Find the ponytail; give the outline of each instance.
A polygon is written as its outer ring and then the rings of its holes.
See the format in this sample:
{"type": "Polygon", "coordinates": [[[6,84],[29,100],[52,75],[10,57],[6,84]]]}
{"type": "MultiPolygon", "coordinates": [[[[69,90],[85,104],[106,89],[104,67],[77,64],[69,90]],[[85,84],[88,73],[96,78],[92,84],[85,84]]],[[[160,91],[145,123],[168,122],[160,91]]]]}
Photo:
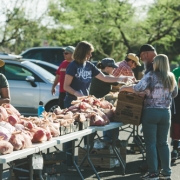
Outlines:
{"type": "Polygon", "coordinates": [[[97,64],[97,68],[100,69],[105,69],[105,67],[101,62],[97,64]]]}

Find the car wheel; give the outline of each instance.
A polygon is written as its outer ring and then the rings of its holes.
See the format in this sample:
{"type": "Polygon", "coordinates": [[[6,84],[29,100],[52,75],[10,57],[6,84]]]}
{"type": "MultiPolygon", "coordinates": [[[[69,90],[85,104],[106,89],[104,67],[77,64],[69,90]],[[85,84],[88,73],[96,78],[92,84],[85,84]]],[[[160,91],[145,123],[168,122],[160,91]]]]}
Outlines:
{"type": "Polygon", "coordinates": [[[45,108],[46,112],[53,112],[55,108],[56,109],[58,106],[58,99],[57,101],[53,101],[47,104],[45,108]]]}

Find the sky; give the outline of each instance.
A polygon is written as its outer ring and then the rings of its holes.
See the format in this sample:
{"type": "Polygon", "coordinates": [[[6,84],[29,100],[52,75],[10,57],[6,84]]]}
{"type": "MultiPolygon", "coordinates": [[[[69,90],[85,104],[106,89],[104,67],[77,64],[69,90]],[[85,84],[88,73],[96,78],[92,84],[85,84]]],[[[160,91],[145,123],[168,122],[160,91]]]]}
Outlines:
{"type": "MultiPolygon", "coordinates": [[[[19,3],[20,8],[21,7],[24,6],[28,15],[28,17],[32,18],[32,19],[36,18],[41,17],[42,14],[47,10],[48,2],[51,1],[59,1],[57,0],[19,0],[19,2],[24,1],[25,1],[25,4],[19,3]]],[[[136,7],[137,13],[137,17],[143,16],[146,14],[146,10],[145,12],[141,7],[143,6],[147,6],[153,3],[155,1],[153,0],[129,0],[130,4],[131,2],[133,6],[136,7]]],[[[4,8],[2,7],[8,7],[8,9],[12,9],[12,8],[14,4],[17,0],[0,0],[0,26],[2,27],[4,23],[5,19],[5,16],[2,15],[2,12],[4,8]]],[[[46,22],[51,22],[51,21],[47,16],[47,18],[41,22],[45,25],[48,23],[46,22]]]]}
{"type": "MultiPolygon", "coordinates": [[[[37,14],[41,14],[42,13],[47,9],[48,1],[51,1],[49,0],[25,0],[26,2],[26,7],[28,11],[32,12],[32,16],[37,14]],[[37,9],[34,8],[37,7],[37,9]]],[[[146,5],[148,5],[154,2],[154,0],[129,0],[129,2],[133,4],[133,6],[138,8],[139,7],[146,5]]],[[[16,3],[16,0],[0,0],[0,7],[3,7],[3,3],[10,8],[11,6],[12,8],[15,1],[16,3]]],[[[2,19],[1,15],[0,18],[1,19],[2,19]]],[[[21,1],[23,0],[18,0],[21,1]]]]}
{"type": "Polygon", "coordinates": [[[129,0],[129,2],[133,4],[134,7],[140,7],[146,5],[152,4],[154,1],[155,0],[129,0]]]}

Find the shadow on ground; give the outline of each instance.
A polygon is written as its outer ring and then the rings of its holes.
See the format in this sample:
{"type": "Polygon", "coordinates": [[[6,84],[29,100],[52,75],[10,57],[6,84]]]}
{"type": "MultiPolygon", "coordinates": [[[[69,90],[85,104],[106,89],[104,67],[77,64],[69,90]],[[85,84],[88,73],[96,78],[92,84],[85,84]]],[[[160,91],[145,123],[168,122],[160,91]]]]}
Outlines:
{"type": "MultiPolygon", "coordinates": [[[[110,179],[115,180],[117,179],[132,180],[140,179],[138,178],[142,175],[141,174],[138,169],[139,166],[142,165],[142,160],[135,160],[137,161],[133,161],[126,164],[126,174],[124,175],[122,175],[122,169],[121,167],[117,167],[112,169],[108,169],[96,168],[97,171],[101,179],[102,180],[106,180],[110,179]]],[[[97,179],[90,167],[85,167],[83,172],[82,172],[84,179],[89,180],[93,180],[97,179]]],[[[63,174],[65,176],[66,180],[79,180],[80,178],[77,172],[71,171],[69,171],[63,174]]]]}

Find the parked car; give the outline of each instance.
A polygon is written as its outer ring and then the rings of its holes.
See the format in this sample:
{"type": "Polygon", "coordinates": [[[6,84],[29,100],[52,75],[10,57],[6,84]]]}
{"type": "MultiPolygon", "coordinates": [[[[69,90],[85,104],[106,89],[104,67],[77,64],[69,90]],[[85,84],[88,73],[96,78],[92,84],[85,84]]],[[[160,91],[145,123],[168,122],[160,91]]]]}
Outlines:
{"type": "Polygon", "coordinates": [[[62,47],[36,47],[28,49],[20,54],[20,56],[21,56],[26,59],[34,59],[43,61],[51,63],[59,66],[64,59],[63,52],[64,52],[64,48],[62,47]]]}
{"type": "MultiPolygon", "coordinates": [[[[1,59],[5,61],[5,65],[2,71],[2,72],[6,77],[9,83],[10,87],[11,100],[11,104],[20,111],[21,114],[26,115],[37,115],[37,111],[39,103],[39,101],[43,101],[45,109],[48,112],[53,111],[58,105],[58,93],[53,96],[51,93],[51,89],[55,76],[39,66],[29,61],[13,59],[9,59],[8,57],[4,58],[0,57],[1,59]]],[[[56,92],[58,92],[58,86],[57,87],[56,92]]]]}
{"type": "Polygon", "coordinates": [[[32,59],[22,59],[22,56],[18,55],[3,53],[0,52],[0,59],[7,59],[5,58],[9,59],[13,59],[11,60],[17,59],[15,60],[19,59],[26,60],[34,63],[38,65],[43,68],[49,72],[54,75],[56,75],[55,71],[56,72],[58,68],[58,66],[44,61],[32,59]]]}
{"type": "Polygon", "coordinates": [[[54,75],[56,75],[56,72],[58,68],[58,66],[44,61],[31,59],[24,59],[22,60],[26,60],[38,65],[39,66],[43,68],[49,72],[54,75]]]}
{"type": "Polygon", "coordinates": [[[3,53],[1,51],[0,55],[0,59],[6,59],[6,58],[14,60],[12,59],[21,59],[22,57],[23,56],[11,54],[3,53]]]}

